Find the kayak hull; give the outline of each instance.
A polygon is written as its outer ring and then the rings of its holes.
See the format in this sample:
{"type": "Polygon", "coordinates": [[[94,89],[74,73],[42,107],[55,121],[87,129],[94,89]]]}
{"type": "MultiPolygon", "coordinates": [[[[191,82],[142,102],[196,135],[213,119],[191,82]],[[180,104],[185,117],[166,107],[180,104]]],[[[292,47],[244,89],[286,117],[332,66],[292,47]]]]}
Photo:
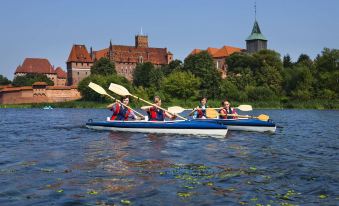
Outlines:
{"type": "Polygon", "coordinates": [[[225,125],[230,131],[234,130],[237,131],[242,131],[261,132],[270,132],[274,133],[276,130],[276,125],[274,122],[270,121],[263,121],[256,119],[195,119],[195,121],[201,121],[214,122],[225,125]]]}
{"type": "Polygon", "coordinates": [[[86,125],[87,128],[99,130],[106,130],[128,132],[149,133],[172,134],[195,135],[204,136],[225,137],[227,133],[227,126],[216,122],[209,122],[187,121],[182,121],[177,121],[109,121],[93,122],[89,121],[86,125]]]}

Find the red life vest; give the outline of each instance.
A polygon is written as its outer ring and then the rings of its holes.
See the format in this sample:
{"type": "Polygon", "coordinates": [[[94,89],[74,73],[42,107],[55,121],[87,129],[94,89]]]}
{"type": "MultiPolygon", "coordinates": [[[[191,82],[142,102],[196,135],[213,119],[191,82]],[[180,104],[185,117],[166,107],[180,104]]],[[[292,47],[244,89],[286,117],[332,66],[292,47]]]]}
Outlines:
{"type": "MultiPolygon", "coordinates": [[[[221,112],[222,110],[224,114],[235,114],[236,112],[236,110],[231,108],[230,109],[229,113],[225,108],[223,108],[219,111],[221,112]]],[[[222,119],[237,119],[237,117],[235,116],[219,115],[219,118],[222,119]]]]}
{"type": "Polygon", "coordinates": [[[157,108],[153,106],[153,107],[150,108],[148,112],[149,117],[149,121],[164,121],[165,117],[165,115],[164,111],[157,108]]]}
{"type": "MultiPolygon", "coordinates": [[[[197,109],[197,114],[196,118],[200,118],[205,117],[206,119],[206,110],[208,107],[209,106],[205,105],[205,109],[197,109]]],[[[202,108],[201,104],[200,106],[199,104],[199,108],[202,108]]]]}
{"type": "Polygon", "coordinates": [[[130,116],[131,110],[129,108],[121,109],[120,105],[118,102],[115,106],[115,110],[112,115],[111,120],[128,120],[129,114],[130,116]]]}

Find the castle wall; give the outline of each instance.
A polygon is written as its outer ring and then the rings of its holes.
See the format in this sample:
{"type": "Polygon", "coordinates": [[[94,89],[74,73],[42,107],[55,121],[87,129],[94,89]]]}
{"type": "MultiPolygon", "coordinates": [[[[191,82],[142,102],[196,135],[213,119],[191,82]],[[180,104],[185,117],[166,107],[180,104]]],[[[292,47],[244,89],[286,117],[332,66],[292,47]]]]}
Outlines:
{"type": "Polygon", "coordinates": [[[0,91],[0,104],[14,104],[35,103],[39,103],[50,102],[48,103],[56,102],[60,102],[76,100],[81,98],[80,92],[75,87],[63,86],[48,86],[44,88],[33,89],[33,87],[18,87],[6,88],[0,91]]]}

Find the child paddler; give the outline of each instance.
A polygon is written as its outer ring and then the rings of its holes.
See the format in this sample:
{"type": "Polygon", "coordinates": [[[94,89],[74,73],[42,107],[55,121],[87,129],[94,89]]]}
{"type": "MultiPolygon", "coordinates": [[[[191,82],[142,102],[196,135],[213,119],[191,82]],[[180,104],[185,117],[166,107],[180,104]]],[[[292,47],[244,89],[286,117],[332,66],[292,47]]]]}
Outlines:
{"type": "Polygon", "coordinates": [[[125,96],[121,98],[122,105],[119,101],[118,103],[118,101],[107,106],[107,108],[111,110],[113,113],[110,119],[111,120],[117,120],[126,121],[130,119],[136,120],[140,120],[141,118],[136,116],[134,112],[130,109],[124,106],[123,104],[127,105],[128,107],[129,101],[129,97],[127,96],[125,96]]]}
{"type": "Polygon", "coordinates": [[[206,116],[206,109],[208,108],[207,103],[207,99],[206,97],[202,97],[200,100],[200,104],[194,109],[193,118],[199,118],[204,119],[208,118],[206,116]]]}
{"type": "MultiPolygon", "coordinates": [[[[154,106],[153,106],[143,109],[147,112],[149,119],[149,121],[164,121],[166,117],[172,120],[173,120],[177,117],[174,115],[172,115],[165,111],[158,108],[154,106]]],[[[154,99],[153,103],[159,107],[161,107],[161,98],[159,96],[155,96],[154,99]]]]}

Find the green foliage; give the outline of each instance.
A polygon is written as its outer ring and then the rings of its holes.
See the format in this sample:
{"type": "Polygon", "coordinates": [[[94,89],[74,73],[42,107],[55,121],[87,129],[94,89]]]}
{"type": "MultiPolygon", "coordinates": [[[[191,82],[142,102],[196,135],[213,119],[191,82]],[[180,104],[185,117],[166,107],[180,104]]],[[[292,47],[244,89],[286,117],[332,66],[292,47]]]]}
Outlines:
{"type": "MultiPolygon", "coordinates": [[[[129,81],[125,78],[121,76],[114,74],[108,76],[98,75],[91,75],[87,77],[80,82],[78,86],[78,90],[79,90],[84,100],[88,100],[104,102],[110,102],[113,100],[107,97],[103,96],[102,96],[90,88],[89,89],[88,85],[91,81],[103,87],[106,91],[107,92],[109,92],[108,88],[109,88],[110,83],[114,83],[122,85],[130,91],[132,90],[132,87],[129,81]]],[[[119,99],[121,98],[118,96],[114,96],[119,99]]],[[[113,96],[115,95],[110,95],[113,96]]]]}
{"type": "Polygon", "coordinates": [[[191,72],[187,72],[175,71],[174,72],[164,79],[162,83],[162,87],[165,92],[173,97],[186,99],[185,100],[185,101],[192,96],[197,96],[197,92],[200,86],[201,82],[200,78],[195,77],[191,72]]]}
{"type": "Polygon", "coordinates": [[[236,85],[231,81],[229,81],[228,79],[226,80],[221,81],[221,87],[220,91],[221,99],[227,99],[231,101],[232,100],[239,100],[239,91],[236,85]]]}
{"type": "Polygon", "coordinates": [[[229,75],[227,78],[227,80],[231,81],[238,89],[239,90],[243,90],[248,86],[255,86],[256,84],[254,77],[254,74],[250,68],[237,68],[235,71],[235,73],[229,73],[229,75]]]}
{"type": "Polygon", "coordinates": [[[292,68],[293,66],[293,64],[289,55],[288,53],[287,55],[283,57],[283,67],[286,68],[292,68]]]}
{"type": "Polygon", "coordinates": [[[258,61],[251,55],[247,53],[233,53],[227,58],[226,59],[226,63],[228,66],[228,72],[238,73],[239,72],[239,68],[241,69],[245,68],[249,68],[252,70],[256,70],[254,69],[258,67],[258,61]]]}
{"type": "Polygon", "coordinates": [[[190,71],[192,74],[201,79],[202,83],[200,86],[201,94],[199,95],[215,98],[219,93],[220,84],[221,80],[221,76],[217,69],[216,68],[212,57],[208,52],[204,51],[197,54],[188,56],[185,60],[184,63],[184,70],[186,71],[190,71]]]}
{"type": "Polygon", "coordinates": [[[165,65],[160,69],[163,71],[164,75],[168,75],[174,71],[178,71],[179,69],[179,71],[183,69],[183,65],[182,61],[179,60],[175,60],[171,62],[167,65],[165,65]]]}
{"type": "Polygon", "coordinates": [[[154,71],[155,69],[153,64],[149,62],[145,62],[147,63],[142,63],[137,65],[134,72],[133,77],[133,83],[135,86],[139,86],[148,87],[154,84],[154,82],[151,82],[152,78],[155,78],[156,74],[154,74],[154,71]]]}
{"type": "Polygon", "coordinates": [[[268,87],[263,86],[255,87],[250,87],[252,86],[248,87],[247,86],[246,90],[248,97],[249,100],[273,100],[277,98],[274,92],[268,87]]]}
{"type": "Polygon", "coordinates": [[[13,83],[12,81],[13,86],[18,86],[16,87],[23,86],[31,86],[36,82],[46,82],[48,85],[53,86],[54,84],[55,83],[46,76],[47,75],[34,73],[30,73],[22,76],[18,76],[14,78],[13,83]]]}
{"type": "Polygon", "coordinates": [[[164,76],[164,75],[163,71],[159,68],[155,68],[150,72],[149,77],[149,81],[153,87],[159,88],[161,84],[162,80],[164,76]]]}
{"type": "Polygon", "coordinates": [[[278,69],[277,70],[274,66],[264,65],[264,66],[259,68],[255,71],[255,75],[256,81],[258,86],[268,87],[269,88],[277,94],[281,93],[282,87],[282,80],[283,82],[282,76],[278,69]]]}
{"type": "Polygon", "coordinates": [[[91,68],[91,74],[96,75],[110,75],[115,74],[117,73],[115,69],[115,64],[111,62],[108,58],[101,58],[95,62],[91,68]]]}
{"type": "Polygon", "coordinates": [[[318,92],[318,96],[322,96],[322,92],[320,92],[326,89],[332,90],[333,91],[337,93],[335,94],[339,94],[339,50],[335,49],[331,50],[327,48],[326,48],[322,51],[322,55],[317,57],[315,61],[317,75],[314,77],[316,77],[315,86],[317,88],[318,92]]]}
{"type": "Polygon", "coordinates": [[[1,75],[0,76],[0,85],[6,85],[11,84],[11,81],[6,78],[5,76],[1,75]]]}

